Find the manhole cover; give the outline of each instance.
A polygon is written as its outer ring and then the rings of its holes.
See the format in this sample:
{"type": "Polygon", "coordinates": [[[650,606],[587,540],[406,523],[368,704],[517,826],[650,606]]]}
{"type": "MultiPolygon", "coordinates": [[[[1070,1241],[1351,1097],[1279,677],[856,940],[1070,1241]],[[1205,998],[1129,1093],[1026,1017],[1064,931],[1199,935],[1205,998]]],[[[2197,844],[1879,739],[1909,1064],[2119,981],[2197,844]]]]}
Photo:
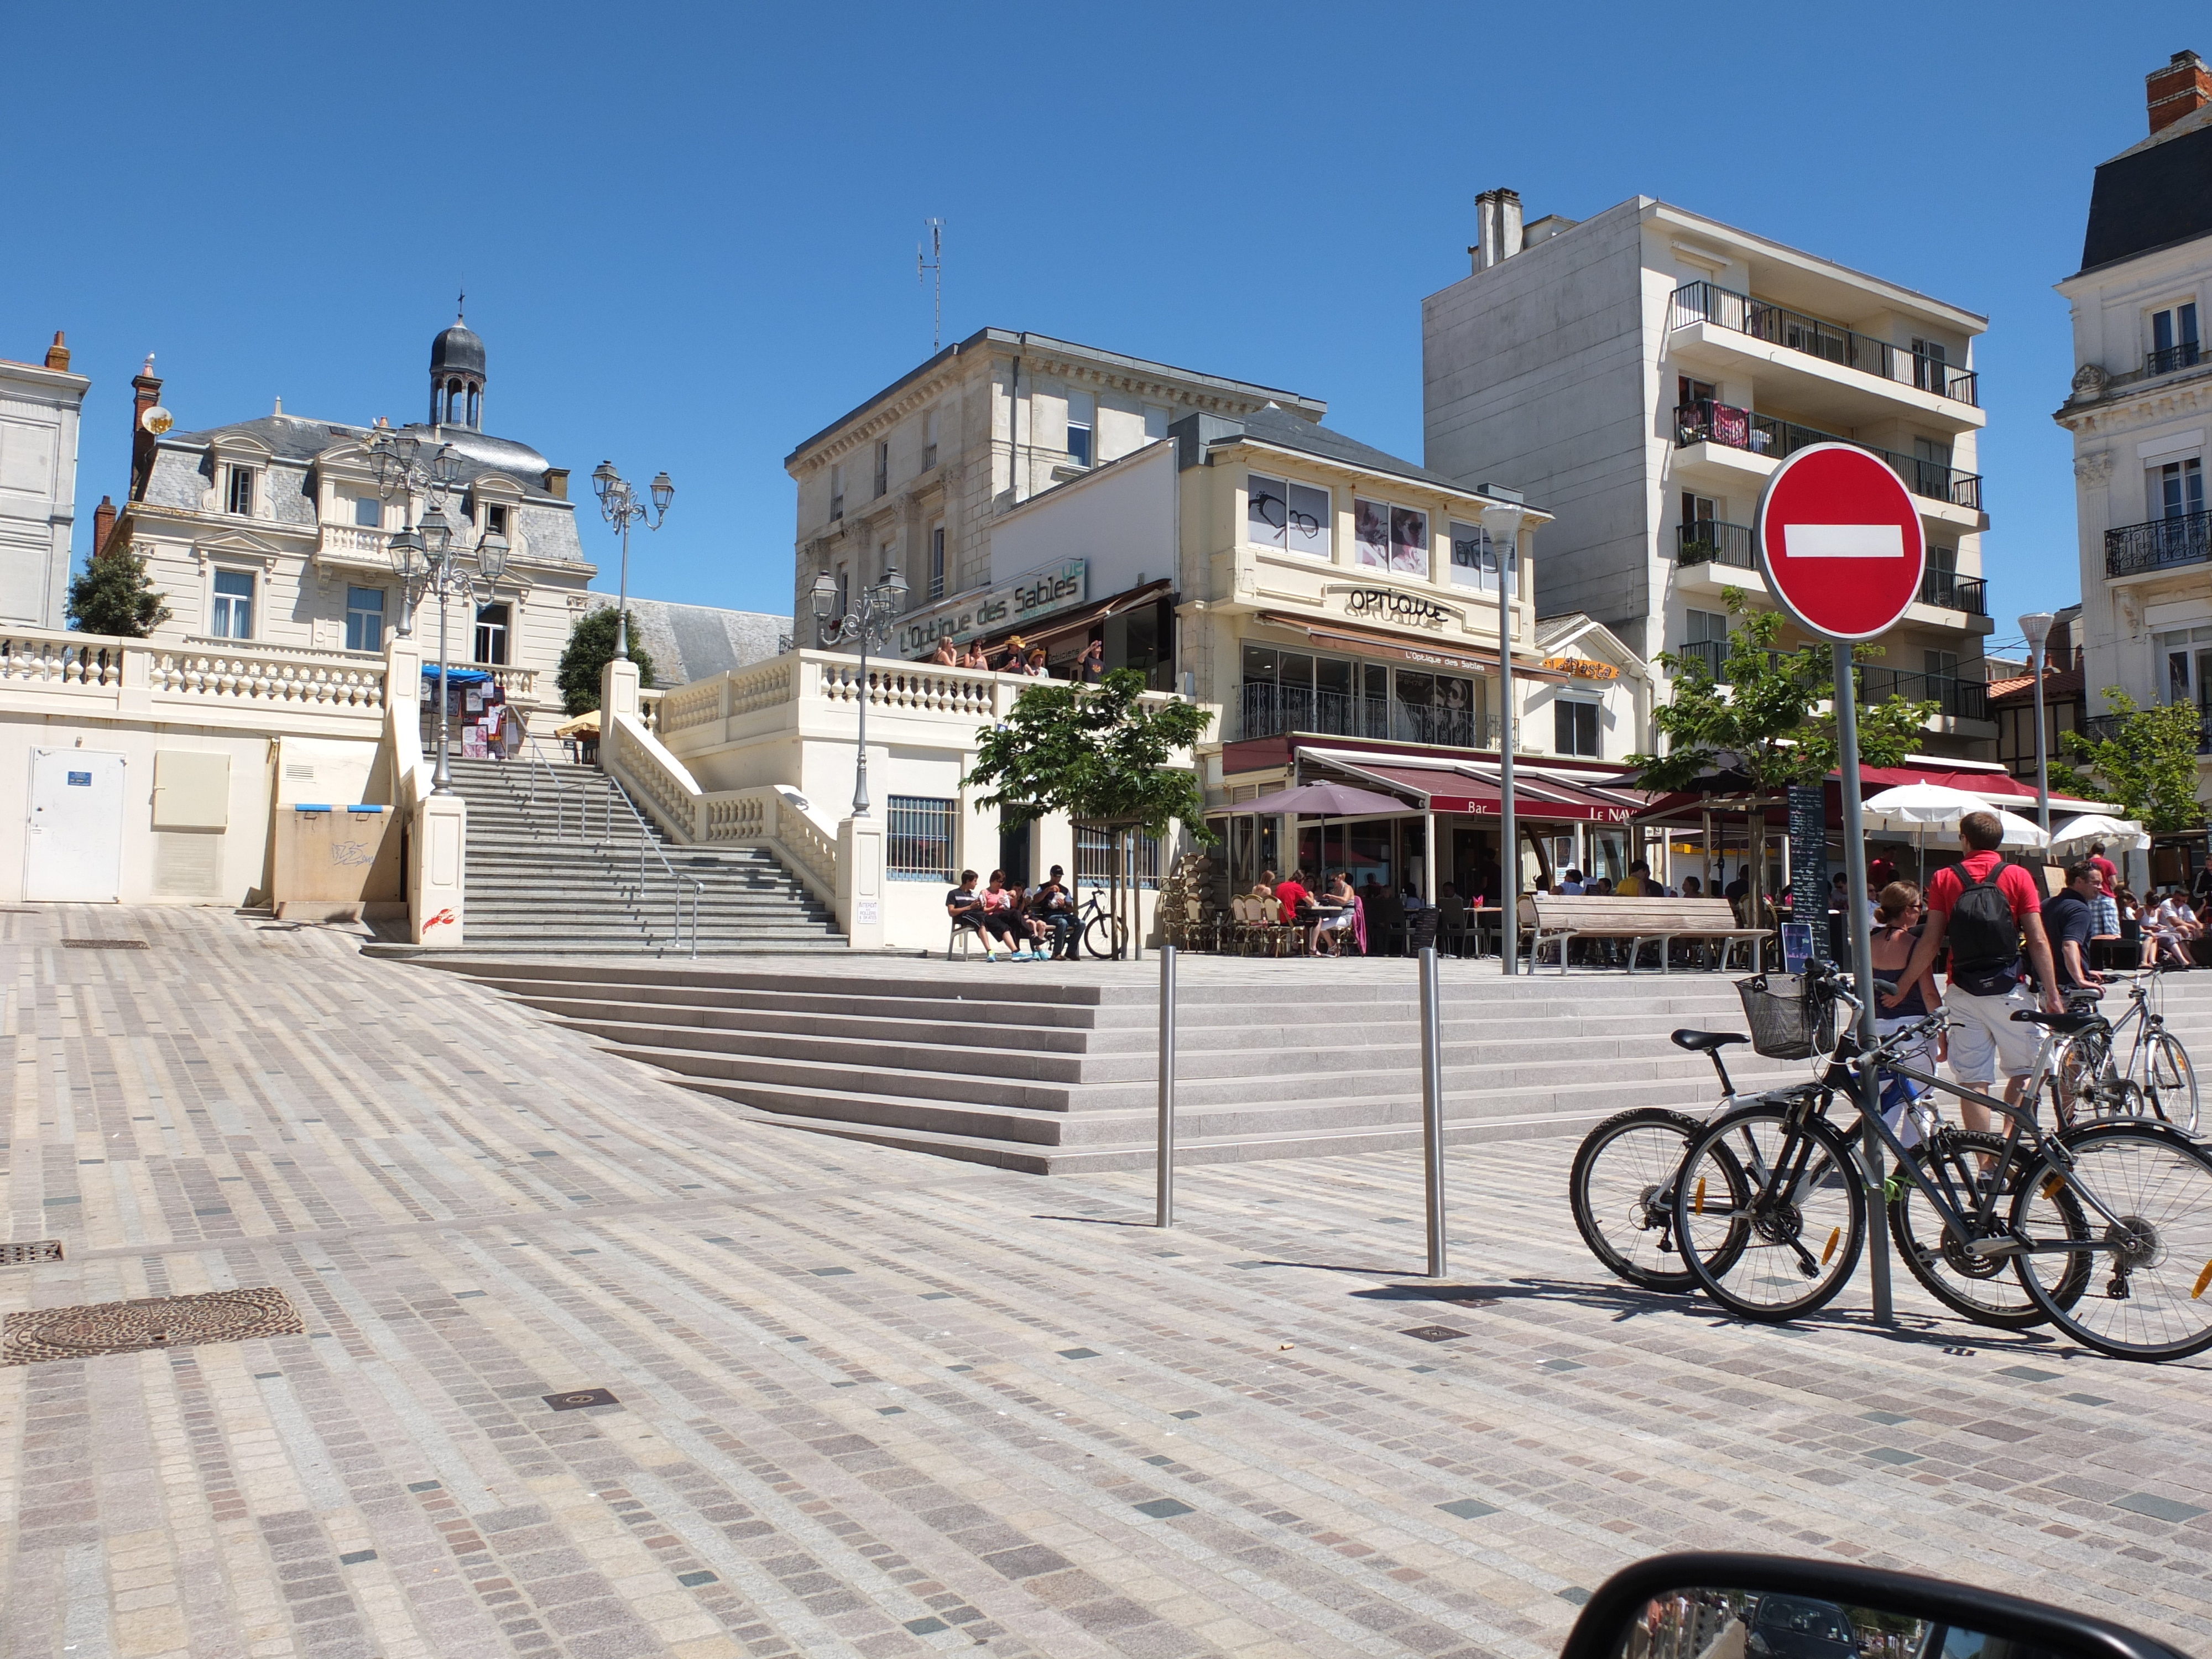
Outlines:
{"type": "Polygon", "coordinates": [[[1462,1338],[1468,1334],[1462,1331],[1439,1325],[1426,1325],[1407,1329],[1401,1334],[1429,1342],[1440,1342],[1462,1338]]]}
{"type": "Polygon", "coordinates": [[[0,1330],[0,1364],[15,1364],[304,1333],[301,1320],[283,1291],[270,1286],[10,1313],[0,1330]]]}
{"type": "Polygon", "coordinates": [[[146,950],[150,948],[147,941],[141,939],[74,939],[64,938],[59,942],[62,947],[67,949],[105,951],[128,950],[146,950]]]}
{"type": "Polygon", "coordinates": [[[617,1397],[605,1388],[593,1388],[545,1395],[542,1399],[556,1412],[618,1404],[617,1397]]]}
{"type": "Polygon", "coordinates": [[[0,1243],[0,1267],[60,1261],[64,1259],[62,1242],[57,1238],[33,1241],[0,1243]]]}

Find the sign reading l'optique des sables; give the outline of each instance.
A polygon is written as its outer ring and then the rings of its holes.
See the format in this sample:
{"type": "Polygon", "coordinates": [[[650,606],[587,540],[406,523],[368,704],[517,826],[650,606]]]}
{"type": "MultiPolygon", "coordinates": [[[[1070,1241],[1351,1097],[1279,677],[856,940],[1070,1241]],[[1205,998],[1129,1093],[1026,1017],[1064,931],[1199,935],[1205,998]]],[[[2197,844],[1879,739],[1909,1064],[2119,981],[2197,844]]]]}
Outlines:
{"type": "Polygon", "coordinates": [[[947,638],[961,642],[1055,613],[1083,603],[1087,599],[1087,560],[1078,556],[1027,574],[982,593],[957,599],[902,622],[896,639],[900,655],[915,659],[933,651],[939,641],[947,638]]]}

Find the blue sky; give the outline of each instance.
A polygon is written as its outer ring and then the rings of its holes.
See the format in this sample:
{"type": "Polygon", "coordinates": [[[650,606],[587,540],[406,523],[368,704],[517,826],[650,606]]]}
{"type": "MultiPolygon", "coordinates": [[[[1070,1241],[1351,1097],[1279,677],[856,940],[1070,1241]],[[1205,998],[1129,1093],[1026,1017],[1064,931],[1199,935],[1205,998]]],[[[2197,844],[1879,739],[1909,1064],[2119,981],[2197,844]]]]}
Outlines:
{"type": "MultiPolygon", "coordinates": [[[[0,262],[0,355],[35,361],[59,326],[93,380],[80,472],[80,559],[100,495],[125,493],[131,376],[149,350],[187,428],[285,408],[330,419],[422,418],[428,348],[463,279],[490,356],[487,423],[583,474],[605,456],[639,482],[665,466],[679,489],[666,530],[632,544],[637,592],[770,611],[788,607],[792,445],[928,355],[931,313],[913,264],[924,217],[946,220],[945,334],[1022,327],[1326,398],[1332,425],[1389,450],[1420,457],[1419,299],[1464,275],[1479,189],[1517,187],[1530,213],[1582,217],[1642,191],[1979,310],[1992,611],[2002,618],[2077,596],[2066,435],[2049,420],[2071,373],[2065,307],[2050,286],[2076,267],[2093,166],[2143,135],[2142,76],[2183,46],[2212,52],[2203,8],[2131,3],[2089,28],[2079,3],[1729,9],[1642,5],[1115,6],[1084,28],[1030,7],[530,6],[42,6],[14,15],[0,139],[10,177],[10,258],[0,262]]],[[[612,539],[592,517],[585,540],[612,585],[612,539]]]]}

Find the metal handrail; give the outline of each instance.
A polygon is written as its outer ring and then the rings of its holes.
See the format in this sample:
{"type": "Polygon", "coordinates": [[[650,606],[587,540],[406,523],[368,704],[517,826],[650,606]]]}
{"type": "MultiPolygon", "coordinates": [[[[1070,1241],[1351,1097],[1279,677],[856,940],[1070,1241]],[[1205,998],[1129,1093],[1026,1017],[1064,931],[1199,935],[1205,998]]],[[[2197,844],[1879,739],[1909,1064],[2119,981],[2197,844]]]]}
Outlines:
{"type": "Polygon", "coordinates": [[[1675,446],[1683,448],[1699,442],[1711,442],[1780,459],[1814,443],[1844,443],[1872,453],[1897,472],[1911,493],[1979,511],[1981,475],[1962,473],[1948,463],[1905,454],[1711,399],[1698,399],[1675,407],[1675,446]]]}
{"type": "Polygon", "coordinates": [[[1700,280],[1678,288],[1674,295],[1670,329],[1701,320],[1770,343],[1972,405],[1978,404],[1977,373],[1955,368],[1934,351],[1902,346],[1860,333],[1847,327],[1700,280]]]}
{"type": "MultiPolygon", "coordinates": [[[[690,957],[697,958],[698,922],[705,884],[699,879],[675,870],[635,803],[614,780],[603,775],[599,781],[605,805],[599,841],[586,844],[613,852],[613,804],[618,799],[629,813],[639,834],[639,866],[636,890],[642,900],[647,881],[646,855],[650,851],[672,884],[672,911],[675,938],[685,940],[683,884],[690,886],[692,901],[688,942],[690,957]]],[[[538,739],[530,739],[530,810],[535,811],[538,772],[542,769],[556,798],[556,836],[565,834],[567,786],[561,782],[538,749],[538,739]]],[[[580,786],[577,807],[580,842],[588,836],[588,790],[580,786]]]]}

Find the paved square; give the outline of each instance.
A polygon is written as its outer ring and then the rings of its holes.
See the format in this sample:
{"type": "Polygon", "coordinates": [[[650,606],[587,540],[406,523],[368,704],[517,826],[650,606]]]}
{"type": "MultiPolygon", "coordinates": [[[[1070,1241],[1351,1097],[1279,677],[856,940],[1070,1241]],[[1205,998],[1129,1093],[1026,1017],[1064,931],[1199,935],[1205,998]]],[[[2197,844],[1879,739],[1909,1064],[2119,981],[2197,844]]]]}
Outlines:
{"type": "Polygon", "coordinates": [[[1423,1280],[1417,1160],[1389,1156],[1188,1170],[1171,1240],[1151,1229],[1148,1173],[1043,1180],[753,1125],[446,975],[359,959],[343,935],[204,912],[67,910],[0,916],[14,1069],[7,1183],[10,1239],[63,1238],[67,1259],[0,1267],[0,1312],[272,1285],[304,1315],[304,1334],[0,1367],[5,1653],[82,1658],[847,1654],[1547,1656],[1607,1571],[1662,1548],[1715,1547],[1841,1556],[1964,1577],[2110,1613],[2196,1651],[2212,1646],[2212,1420],[2203,1364],[2142,1368],[1945,1319],[1912,1298],[1899,1331],[1866,1324],[1863,1286],[1816,1325],[1755,1329],[1609,1282],[1579,1247],[1563,1200],[1571,1139],[1483,1145],[1453,1153],[1453,1279],[1423,1280]],[[64,936],[146,939],[146,951],[62,951],[64,936]]]}

